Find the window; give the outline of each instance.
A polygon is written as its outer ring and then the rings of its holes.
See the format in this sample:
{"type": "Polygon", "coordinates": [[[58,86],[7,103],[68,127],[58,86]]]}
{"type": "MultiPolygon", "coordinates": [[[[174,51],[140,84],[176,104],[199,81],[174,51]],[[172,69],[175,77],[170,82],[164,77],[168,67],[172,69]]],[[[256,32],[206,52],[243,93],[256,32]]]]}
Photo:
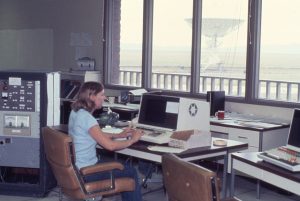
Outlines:
{"type": "Polygon", "coordinates": [[[190,22],[193,12],[193,0],[160,0],[154,2],[153,17],[153,42],[152,61],[151,88],[172,90],[181,91],[189,91],[191,68],[191,56],[192,34],[192,28],[190,22]]]}
{"type": "Polygon", "coordinates": [[[300,19],[300,12],[296,12],[300,5],[300,0],[266,0],[262,1],[250,0],[203,0],[199,1],[191,0],[105,0],[105,39],[104,54],[105,82],[106,86],[131,87],[141,87],[152,90],[164,90],[178,94],[188,94],[192,96],[204,97],[207,91],[214,90],[224,90],[229,100],[277,105],[283,105],[291,107],[300,102],[300,29],[296,22],[300,19]]]}
{"type": "Polygon", "coordinates": [[[111,61],[110,66],[108,70],[110,83],[114,85],[136,86],[139,87],[141,86],[141,79],[142,51],[142,30],[143,8],[143,1],[139,0],[118,0],[113,2],[113,18],[112,22],[111,31],[112,35],[111,42],[112,42],[111,61]]]}
{"type": "Polygon", "coordinates": [[[262,99],[268,99],[280,101],[299,102],[300,88],[300,29],[298,25],[299,24],[300,14],[299,10],[300,4],[300,0],[279,0],[275,1],[269,0],[263,0],[262,5],[261,40],[260,57],[259,80],[259,88],[258,97],[262,99]]]}
{"type": "Polygon", "coordinates": [[[227,95],[238,96],[245,96],[245,84],[247,37],[248,2],[239,0],[228,0],[224,1],[216,0],[204,0],[202,8],[201,49],[200,87],[200,92],[204,93],[211,90],[225,90],[227,95]]]}

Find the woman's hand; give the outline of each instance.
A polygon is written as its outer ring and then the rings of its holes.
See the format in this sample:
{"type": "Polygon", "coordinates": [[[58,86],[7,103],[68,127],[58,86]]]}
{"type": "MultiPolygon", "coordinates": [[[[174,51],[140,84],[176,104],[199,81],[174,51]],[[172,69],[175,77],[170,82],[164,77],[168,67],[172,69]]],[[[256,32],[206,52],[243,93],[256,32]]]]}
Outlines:
{"type": "Polygon", "coordinates": [[[138,129],[134,129],[134,132],[132,132],[131,141],[132,139],[133,143],[137,142],[141,137],[143,135],[143,131],[138,129]]]}
{"type": "Polygon", "coordinates": [[[132,133],[136,130],[129,127],[128,127],[124,129],[123,130],[121,133],[119,133],[117,137],[120,138],[127,138],[132,136],[132,133]]]}
{"type": "Polygon", "coordinates": [[[118,133],[118,138],[131,138],[132,141],[135,142],[139,140],[143,134],[143,131],[138,129],[135,129],[128,127],[124,129],[124,131],[119,134],[118,133]]]}

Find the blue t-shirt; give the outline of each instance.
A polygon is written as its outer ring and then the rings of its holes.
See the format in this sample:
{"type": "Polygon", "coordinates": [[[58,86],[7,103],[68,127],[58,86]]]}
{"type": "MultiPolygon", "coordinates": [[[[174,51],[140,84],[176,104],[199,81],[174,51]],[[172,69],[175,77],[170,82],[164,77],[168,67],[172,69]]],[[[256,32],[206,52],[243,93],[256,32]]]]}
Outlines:
{"type": "Polygon", "coordinates": [[[75,151],[76,161],[76,165],[79,169],[90,165],[94,165],[98,160],[96,152],[96,148],[97,142],[90,136],[89,132],[88,132],[90,128],[98,124],[97,120],[87,111],[83,109],[81,109],[76,112],[72,110],[70,114],[68,127],[68,131],[69,133],[72,137],[75,151]]]}

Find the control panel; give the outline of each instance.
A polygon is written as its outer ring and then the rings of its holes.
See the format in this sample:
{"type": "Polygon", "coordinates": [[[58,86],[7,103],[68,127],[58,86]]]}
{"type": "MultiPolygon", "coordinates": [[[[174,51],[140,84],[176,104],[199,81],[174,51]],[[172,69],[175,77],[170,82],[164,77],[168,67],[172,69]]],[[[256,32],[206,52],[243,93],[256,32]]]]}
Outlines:
{"type": "Polygon", "coordinates": [[[36,91],[39,92],[39,81],[31,81],[21,80],[21,78],[9,78],[9,80],[0,80],[0,84],[1,96],[0,102],[1,110],[4,111],[28,111],[32,112],[38,110],[40,109],[38,107],[37,109],[35,104],[38,103],[35,101],[36,95],[36,91]]]}
{"type": "Polygon", "coordinates": [[[10,77],[7,79],[0,79],[0,154],[0,166],[24,167],[37,168],[39,167],[40,137],[40,80],[25,80],[19,77],[10,77]]]}

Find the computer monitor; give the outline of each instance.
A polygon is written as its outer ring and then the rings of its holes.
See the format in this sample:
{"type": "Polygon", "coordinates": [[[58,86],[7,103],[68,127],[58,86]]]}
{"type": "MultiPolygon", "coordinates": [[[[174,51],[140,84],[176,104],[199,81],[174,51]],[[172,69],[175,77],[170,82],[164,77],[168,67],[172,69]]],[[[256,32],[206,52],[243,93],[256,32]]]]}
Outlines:
{"type": "Polygon", "coordinates": [[[215,113],[219,111],[219,110],[224,111],[225,107],[225,91],[207,91],[207,102],[211,103],[210,104],[210,116],[215,116],[215,113]]]}
{"type": "Polygon", "coordinates": [[[178,113],[179,109],[179,99],[181,98],[176,97],[147,93],[142,95],[142,97],[138,118],[138,124],[140,125],[144,125],[156,127],[165,128],[173,130],[176,130],[177,126],[178,113]]]}
{"type": "Polygon", "coordinates": [[[290,127],[287,144],[287,148],[294,150],[298,152],[300,152],[300,109],[294,109],[294,111],[290,127]]]}

